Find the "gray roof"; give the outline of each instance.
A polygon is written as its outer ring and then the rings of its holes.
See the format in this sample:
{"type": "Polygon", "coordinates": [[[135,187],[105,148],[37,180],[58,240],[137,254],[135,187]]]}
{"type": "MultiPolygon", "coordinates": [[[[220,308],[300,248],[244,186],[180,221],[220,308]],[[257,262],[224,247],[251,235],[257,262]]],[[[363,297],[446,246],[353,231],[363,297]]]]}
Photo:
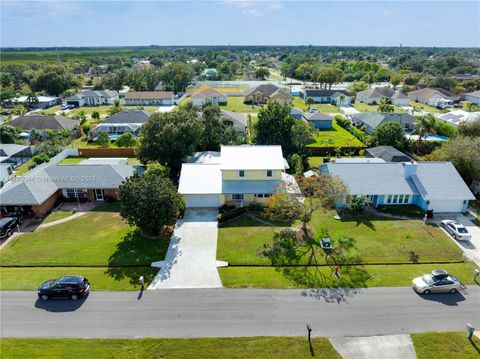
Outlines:
{"type": "Polygon", "coordinates": [[[387,87],[377,87],[373,88],[358,92],[357,95],[365,96],[367,98],[390,98],[394,94],[393,90],[387,87]]]}
{"type": "Polygon", "coordinates": [[[264,95],[269,97],[278,92],[279,93],[285,96],[290,97],[291,97],[290,93],[284,89],[280,88],[275,85],[268,83],[269,84],[264,84],[260,85],[246,93],[246,96],[259,92],[263,94],[264,95]]]}
{"type": "Polygon", "coordinates": [[[3,205],[37,205],[41,204],[57,191],[61,189],[71,188],[86,189],[93,189],[98,188],[111,189],[118,188],[122,181],[131,176],[134,172],[134,166],[118,165],[100,165],[53,165],[35,169],[26,175],[21,177],[17,177],[0,190],[0,202],[3,205]]]}
{"type": "Polygon", "coordinates": [[[16,144],[0,144],[0,157],[11,157],[20,152],[24,150],[29,148],[29,146],[20,145],[16,144]]]}
{"type": "Polygon", "coordinates": [[[303,91],[307,97],[332,97],[332,96],[337,94],[337,93],[345,95],[346,93],[345,91],[341,90],[335,90],[329,89],[331,90],[325,89],[304,89],[303,91]]]}
{"type": "Polygon", "coordinates": [[[303,115],[303,111],[296,107],[293,107],[290,114],[293,115],[303,115]]]}
{"type": "Polygon", "coordinates": [[[323,113],[318,111],[318,112],[311,113],[305,114],[305,118],[309,121],[327,121],[327,120],[331,121],[332,119],[332,117],[327,114],[323,113]]]}
{"type": "Polygon", "coordinates": [[[62,116],[55,116],[32,114],[33,115],[20,116],[9,122],[9,125],[13,126],[18,127],[24,130],[44,130],[48,129],[55,130],[72,129],[79,125],[79,121],[75,120],[62,116]]]}
{"type": "Polygon", "coordinates": [[[405,176],[405,163],[386,163],[330,163],[321,165],[320,168],[323,173],[327,172],[331,175],[339,176],[348,187],[351,195],[390,195],[400,194],[421,195],[425,200],[436,199],[448,199],[467,200],[475,198],[454,167],[451,162],[420,162],[416,163],[416,173],[411,176],[405,176]]]}
{"type": "Polygon", "coordinates": [[[406,124],[412,125],[416,122],[418,122],[418,119],[411,115],[406,113],[383,113],[365,112],[352,115],[355,120],[363,122],[369,126],[374,129],[383,123],[388,122],[396,122],[403,126],[406,124]]]}
{"type": "Polygon", "coordinates": [[[123,110],[109,117],[101,123],[145,123],[149,120],[150,113],[143,110],[136,109],[134,110],[123,110]]]}
{"type": "Polygon", "coordinates": [[[118,92],[111,90],[84,90],[80,92],[71,96],[66,99],[68,101],[72,101],[81,100],[85,98],[85,97],[96,98],[113,98],[118,96],[118,92]]]}
{"type": "Polygon", "coordinates": [[[244,131],[246,126],[247,126],[247,115],[242,113],[239,113],[231,111],[223,110],[222,108],[221,112],[222,116],[225,120],[231,121],[233,123],[233,127],[239,130],[240,130],[244,131]]]}
{"type": "Polygon", "coordinates": [[[247,180],[249,181],[241,180],[231,180],[227,181],[222,181],[222,194],[232,194],[241,193],[245,194],[266,193],[271,193],[278,189],[282,186],[283,182],[279,180],[278,181],[268,180],[247,180]]]}
{"type": "Polygon", "coordinates": [[[369,148],[365,151],[372,156],[376,158],[380,158],[387,162],[410,162],[412,159],[397,149],[391,146],[376,146],[378,147],[369,148]]]}

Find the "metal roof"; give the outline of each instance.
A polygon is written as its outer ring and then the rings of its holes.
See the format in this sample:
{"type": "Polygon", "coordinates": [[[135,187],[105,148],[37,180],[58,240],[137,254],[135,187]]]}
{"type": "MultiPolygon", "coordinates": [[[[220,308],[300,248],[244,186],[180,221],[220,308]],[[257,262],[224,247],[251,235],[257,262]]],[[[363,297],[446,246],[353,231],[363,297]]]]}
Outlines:
{"type": "Polygon", "coordinates": [[[178,192],[182,194],[222,194],[222,175],[220,169],[220,165],[216,164],[183,163],[182,165],[179,183],[178,192]]]}

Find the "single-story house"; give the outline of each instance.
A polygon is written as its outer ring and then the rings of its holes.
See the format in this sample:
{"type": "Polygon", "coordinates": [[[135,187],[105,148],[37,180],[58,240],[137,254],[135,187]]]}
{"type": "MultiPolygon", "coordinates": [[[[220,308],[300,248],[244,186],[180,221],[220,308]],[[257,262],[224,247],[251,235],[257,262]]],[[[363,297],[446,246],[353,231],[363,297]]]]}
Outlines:
{"type": "Polygon", "coordinates": [[[316,89],[305,89],[300,92],[300,96],[304,101],[308,98],[312,98],[315,103],[324,103],[333,104],[338,106],[343,105],[348,105],[352,103],[352,98],[347,95],[345,91],[341,90],[316,89]]]}
{"type": "MultiPolygon", "coordinates": [[[[386,162],[384,163],[329,163],[320,165],[320,171],[324,174],[339,177],[348,187],[350,196],[364,195],[372,206],[377,207],[381,205],[400,205],[413,204],[425,210],[432,210],[436,212],[466,212],[469,200],[475,200],[474,196],[451,162],[408,162],[398,163],[386,162]]],[[[338,202],[338,208],[347,206],[348,199],[343,199],[338,202]]]]}
{"type": "Polygon", "coordinates": [[[125,96],[124,100],[126,105],[139,106],[169,106],[174,105],[174,93],[170,91],[145,91],[141,92],[128,92],[125,96]]]}
{"type": "Polygon", "coordinates": [[[35,130],[39,131],[41,133],[47,130],[57,131],[62,130],[73,130],[78,126],[80,122],[60,115],[47,115],[31,114],[18,117],[9,122],[9,125],[21,128],[23,131],[28,132],[35,130]]]}
{"type": "Polygon", "coordinates": [[[382,99],[386,99],[394,105],[399,106],[409,106],[410,102],[409,98],[401,92],[395,91],[388,87],[376,87],[361,91],[356,94],[356,100],[368,104],[379,104],[382,99]]]}
{"type": "Polygon", "coordinates": [[[296,107],[293,107],[290,114],[290,117],[300,120],[304,118],[304,112],[296,107]]]}
{"type": "Polygon", "coordinates": [[[411,115],[406,113],[383,113],[365,112],[352,115],[352,118],[355,123],[358,123],[365,127],[365,131],[369,133],[373,132],[379,125],[388,122],[396,122],[400,124],[406,131],[410,131],[414,129],[414,123],[418,122],[418,119],[411,115]]]}
{"type": "Polygon", "coordinates": [[[394,147],[392,146],[378,146],[376,147],[369,148],[365,150],[365,157],[381,159],[386,162],[409,162],[413,159],[408,156],[394,147]]]}
{"type": "Polygon", "coordinates": [[[202,106],[206,103],[212,103],[216,105],[226,105],[228,100],[227,99],[227,95],[212,88],[206,88],[196,92],[191,95],[191,101],[194,106],[202,106]]]}
{"type": "Polygon", "coordinates": [[[14,144],[0,144],[0,163],[8,163],[14,168],[30,160],[33,155],[32,148],[29,146],[14,144]]]}
{"type": "Polygon", "coordinates": [[[299,194],[300,191],[294,177],[284,172],[289,167],[283,156],[281,146],[264,146],[242,145],[240,146],[222,146],[220,152],[197,153],[185,163],[182,166],[178,190],[185,198],[186,207],[219,207],[226,203],[241,206],[254,202],[263,202],[274,193],[278,191],[299,194]]]}
{"type": "Polygon", "coordinates": [[[247,114],[230,111],[225,110],[221,109],[221,115],[224,120],[232,122],[233,126],[237,132],[244,133],[246,132],[247,122],[248,124],[247,115],[247,114]]]}
{"type": "Polygon", "coordinates": [[[126,132],[130,132],[137,137],[142,126],[148,121],[150,114],[143,110],[134,109],[136,110],[123,110],[109,117],[94,128],[89,132],[94,136],[101,132],[107,132],[110,137],[116,137],[126,132]]]}
{"type": "Polygon", "coordinates": [[[458,126],[462,122],[468,122],[473,121],[480,117],[480,111],[469,112],[462,110],[451,110],[447,113],[441,114],[436,114],[436,117],[443,122],[454,126],[458,126]]]}
{"type": "Polygon", "coordinates": [[[44,109],[52,107],[60,103],[60,98],[55,96],[33,95],[27,96],[21,96],[7,101],[14,105],[23,105],[31,109],[44,109]]]}
{"type": "Polygon", "coordinates": [[[424,88],[419,90],[418,90],[407,93],[408,98],[413,101],[419,102],[431,106],[445,108],[451,106],[454,102],[458,102],[461,98],[451,92],[441,88],[424,88]]]}
{"type": "Polygon", "coordinates": [[[464,94],[464,97],[467,102],[468,101],[472,102],[473,104],[480,105],[480,90],[478,90],[476,91],[464,94]]]}
{"type": "Polygon", "coordinates": [[[292,97],[288,91],[282,88],[281,88],[269,83],[260,85],[246,93],[244,102],[247,103],[263,104],[270,100],[275,101],[281,103],[291,103],[292,97]]]}
{"type": "Polygon", "coordinates": [[[327,114],[318,111],[316,112],[310,113],[306,113],[304,116],[305,120],[312,124],[316,129],[332,129],[333,127],[333,118],[327,114]]]}
{"type": "Polygon", "coordinates": [[[34,168],[24,176],[15,178],[0,189],[0,202],[3,213],[20,212],[27,214],[31,213],[39,217],[45,216],[62,198],[77,201],[103,201],[107,199],[114,200],[118,199],[118,188],[122,182],[133,174],[135,170],[134,166],[103,164],[51,165],[47,163],[34,168]]]}
{"type": "Polygon", "coordinates": [[[76,107],[89,106],[110,105],[114,104],[115,100],[119,100],[119,93],[115,91],[111,90],[84,90],[69,97],[65,100],[68,105],[72,105],[76,107]]]}
{"type": "Polygon", "coordinates": [[[213,68],[206,68],[201,72],[201,76],[204,77],[206,77],[208,79],[215,79],[218,77],[218,73],[217,69],[213,68]]]}

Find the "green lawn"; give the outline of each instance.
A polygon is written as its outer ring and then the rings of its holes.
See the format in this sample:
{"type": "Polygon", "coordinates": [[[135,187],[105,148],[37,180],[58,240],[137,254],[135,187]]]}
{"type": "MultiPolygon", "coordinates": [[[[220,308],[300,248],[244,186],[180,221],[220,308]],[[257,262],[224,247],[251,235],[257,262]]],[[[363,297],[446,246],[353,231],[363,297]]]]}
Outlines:
{"type": "Polygon", "coordinates": [[[218,269],[224,287],[235,288],[275,288],[286,289],[312,287],[304,284],[303,280],[296,280],[301,276],[305,277],[309,274],[319,276],[315,271],[319,270],[322,276],[322,287],[378,287],[409,286],[413,278],[440,268],[444,269],[453,274],[466,285],[475,284],[472,277],[473,270],[477,267],[471,261],[466,263],[440,264],[371,265],[347,267],[341,268],[341,280],[336,280],[332,268],[325,266],[317,268],[298,267],[282,268],[277,268],[270,266],[240,267],[223,267],[218,269]]]}
{"type": "Polygon", "coordinates": [[[244,104],[243,102],[245,98],[242,96],[229,96],[228,99],[227,105],[220,106],[220,108],[225,110],[232,111],[240,113],[258,113],[260,109],[261,106],[255,105],[253,106],[248,104],[244,104]]]}
{"type": "Polygon", "coordinates": [[[307,145],[307,147],[361,147],[365,146],[363,143],[345,129],[339,126],[334,119],[333,124],[333,129],[327,130],[319,130],[315,132],[314,138],[314,142],[307,145]]]}
{"type": "MultiPolygon", "coordinates": [[[[78,358],[114,358],[118,359],[127,358],[163,358],[176,359],[185,358],[207,359],[274,358],[283,359],[298,358],[312,358],[311,350],[305,337],[241,337],[239,338],[211,338],[171,339],[157,338],[135,339],[33,339],[0,339],[3,358],[27,359],[45,357],[47,352],[50,359],[73,357],[78,358]]],[[[341,359],[339,355],[327,339],[316,337],[311,339],[313,351],[322,359],[341,359]]]]}
{"type": "Polygon", "coordinates": [[[43,224],[44,224],[56,221],[61,219],[66,218],[72,215],[74,213],[71,211],[57,210],[59,211],[54,211],[49,214],[42,223],[43,224]]]}
{"type": "Polygon", "coordinates": [[[115,203],[107,203],[97,207],[92,211],[78,218],[46,228],[40,228],[33,232],[23,234],[13,239],[0,253],[2,266],[87,266],[91,265],[104,266],[122,266],[135,265],[148,266],[154,261],[163,259],[169,242],[168,238],[149,239],[142,236],[139,231],[129,225],[122,219],[117,211],[119,205],[115,203]]]}
{"type": "Polygon", "coordinates": [[[17,176],[21,176],[28,172],[29,171],[29,167],[34,164],[33,160],[30,160],[26,162],[15,168],[14,173],[17,176]]]}
{"type": "Polygon", "coordinates": [[[61,110],[61,105],[58,105],[51,107],[47,109],[40,111],[43,113],[50,115],[54,115],[57,111],[61,110]]]}
{"type": "Polygon", "coordinates": [[[323,161],[324,157],[318,156],[310,156],[309,158],[308,156],[308,161],[311,168],[313,168],[318,169],[319,165],[323,164],[323,161]]]}
{"type": "MultiPolygon", "coordinates": [[[[58,163],[60,165],[68,165],[77,164],[84,160],[88,159],[93,157],[83,156],[80,156],[76,157],[68,157],[58,163]]],[[[138,158],[133,157],[129,157],[127,160],[129,165],[136,166],[134,165],[139,165],[141,164],[138,158]]]]}
{"type": "Polygon", "coordinates": [[[138,290],[140,287],[138,283],[138,278],[143,275],[147,286],[159,270],[148,266],[143,267],[117,267],[113,268],[105,267],[32,267],[0,267],[0,290],[36,290],[40,284],[49,279],[53,279],[66,275],[82,275],[89,279],[91,283],[91,290],[109,290],[113,291],[122,290],[138,290]]]}
{"type": "Polygon", "coordinates": [[[432,332],[428,333],[423,333],[411,334],[412,339],[417,356],[418,359],[429,359],[433,358],[438,359],[478,359],[480,356],[480,339],[473,337],[471,342],[466,337],[466,332],[432,332]]]}
{"type": "MultiPolygon", "coordinates": [[[[340,114],[342,113],[340,109],[336,106],[329,104],[313,104],[309,107],[312,109],[317,109],[320,111],[325,113],[340,114]]],[[[305,103],[300,97],[294,96],[292,102],[293,106],[298,108],[303,111],[307,112],[307,107],[305,103]]]]}
{"type": "MultiPolygon", "coordinates": [[[[377,112],[378,106],[376,105],[370,105],[356,101],[353,105],[354,108],[361,112],[377,112]]],[[[398,106],[394,106],[394,112],[397,113],[404,113],[408,111],[398,106]]]]}
{"type": "Polygon", "coordinates": [[[445,113],[449,111],[447,110],[445,110],[439,109],[435,107],[420,103],[419,102],[411,101],[411,106],[415,106],[421,108],[423,111],[433,113],[445,113]]]}
{"type": "MultiPolygon", "coordinates": [[[[362,257],[364,264],[400,263],[458,262],[463,261],[462,251],[437,227],[428,225],[424,226],[422,220],[394,220],[383,217],[369,217],[340,221],[333,218],[335,212],[331,211],[324,214],[318,211],[313,215],[311,225],[318,234],[323,229],[327,229],[333,238],[342,236],[351,237],[356,240],[357,253],[362,257]]],[[[273,232],[278,231],[280,227],[267,226],[247,216],[243,216],[237,219],[227,223],[219,228],[217,255],[218,260],[226,261],[232,265],[270,265],[270,260],[257,256],[257,251],[266,243],[271,243],[273,232]]],[[[321,265],[325,260],[321,258],[321,265]]]]}

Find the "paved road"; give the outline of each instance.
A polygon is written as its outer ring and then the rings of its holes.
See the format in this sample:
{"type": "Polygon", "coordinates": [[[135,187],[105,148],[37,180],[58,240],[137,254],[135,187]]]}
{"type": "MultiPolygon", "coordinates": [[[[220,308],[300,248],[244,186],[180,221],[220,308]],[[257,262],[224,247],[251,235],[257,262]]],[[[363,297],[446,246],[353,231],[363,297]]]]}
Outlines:
{"type": "Polygon", "coordinates": [[[480,327],[480,287],[468,287],[463,293],[441,295],[419,296],[408,287],[363,289],[359,290],[322,290],[318,291],[234,289],[195,289],[148,291],[138,300],[136,292],[92,292],[85,301],[58,300],[45,302],[36,301],[35,292],[0,292],[1,308],[1,337],[211,337],[272,335],[279,336],[292,336],[305,335],[305,325],[310,322],[315,336],[339,337],[350,336],[366,336],[384,334],[400,334],[414,332],[463,330],[467,321],[480,327]]]}

